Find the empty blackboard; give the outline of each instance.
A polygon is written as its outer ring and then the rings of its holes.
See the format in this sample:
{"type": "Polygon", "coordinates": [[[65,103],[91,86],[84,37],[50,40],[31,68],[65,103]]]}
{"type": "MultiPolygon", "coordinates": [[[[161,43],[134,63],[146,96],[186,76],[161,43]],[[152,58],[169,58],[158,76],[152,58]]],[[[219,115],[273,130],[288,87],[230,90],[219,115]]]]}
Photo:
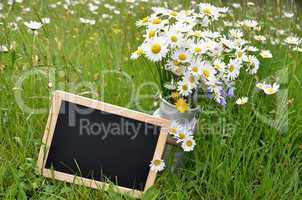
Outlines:
{"type": "Polygon", "coordinates": [[[38,165],[43,175],[47,177],[52,177],[64,181],[77,183],[92,187],[107,186],[109,181],[116,185],[118,190],[122,192],[129,192],[134,196],[139,196],[151,186],[155,179],[156,173],[150,170],[149,164],[155,158],[160,158],[162,154],[166,140],[169,121],[142,113],[130,110],[98,101],[60,91],[56,91],[54,95],[52,107],[43,139],[44,146],[41,147],[38,161],[38,165]],[[80,178],[77,182],[76,177],[80,178]]]}

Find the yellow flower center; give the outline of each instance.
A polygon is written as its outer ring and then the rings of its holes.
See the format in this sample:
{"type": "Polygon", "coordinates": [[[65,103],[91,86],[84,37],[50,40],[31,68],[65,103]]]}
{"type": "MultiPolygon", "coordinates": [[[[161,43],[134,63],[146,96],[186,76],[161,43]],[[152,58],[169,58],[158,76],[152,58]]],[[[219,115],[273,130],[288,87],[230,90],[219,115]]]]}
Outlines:
{"type": "Polygon", "coordinates": [[[193,72],[197,73],[198,71],[198,67],[197,66],[193,66],[192,69],[193,72]]]}
{"type": "Polygon", "coordinates": [[[156,160],[155,159],[153,163],[155,166],[159,166],[161,164],[161,160],[157,159],[156,160]]]}
{"type": "Polygon", "coordinates": [[[170,130],[170,134],[175,135],[177,131],[177,129],[175,128],[170,128],[169,132],[170,130]]]}
{"type": "Polygon", "coordinates": [[[207,70],[203,70],[203,74],[207,79],[209,76],[209,71],[207,70]]]}
{"type": "Polygon", "coordinates": [[[178,100],[175,105],[176,105],[177,110],[182,113],[186,112],[187,111],[189,107],[185,100],[181,98],[179,99],[178,100]]]}
{"type": "Polygon", "coordinates": [[[179,60],[184,61],[187,59],[187,55],[184,53],[180,53],[178,56],[179,60]]]}
{"type": "Polygon", "coordinates": [[[183,91],[187,91],[188,90],[188,86],[184,84],[183,86],[182,84],[182,89],[183,91]]]}
{"type": "Polygon", "coordinates": [[[177,16],[177,12],[176,11],[172,11],[170,14],[175,17],[177,16]]]}
{"type": "Polygon", "coordinates": [[[243,54],[242,50],[241,52],[240,50],[237,54],[238,58],[242,58],[243,54]]]}
{"type": "Polygon", "coordinates": [[[174,36],[170,36],[172,37],[170,38],[172,42],[177,42],[177,36],[173,35],[174,36]]]}
{"type": "Polygon", "coordinates": [[[177,66],[178,64],[179,66],[180,62],[176,60],[173,60],[173,64],[177,66]]]}
{"type": "Polygon", "coordinates": [[[160,24],[161,23],[161,19],[160,18],[157,18],[153,19],[152,23],[155,24],[160,24]]]}
{"type": "Polygon", "coordinates": [[[193,143],[191,140],[188,140],[186,143],[187,146],[190,147],[194,144],[193,143]]]}
{"type": "Polygon", "coordinates": [[[144,23],[147,23],[149,19],[147,18],[149,17],[146,17],[142,19],[143,24],[144,23]]]}
{"type": "Polygon", "coordinates": [[[150,38],[154,37],[156,32],[153,30],[154,31],[150,31],[148,34],[149,39],[150,38]]]}
{"type": "Polygon", "coordinates": [[[172,92],[171,95],[173,99],[177,99],[179,97],[179,93],[177,92],[172,92]]]}
{"type": "Polygon", "coordinates": [[[203,9],[203,13],[209,16],[211,15],[212,11],[209,7],[207,7],[203,9]]]}
{"type": "Polygon", "coordinates": [[[185,134],[183,133],[179,133],[178,137],[180,138],[178,139],[182,139],[181,140],[185,138],[185,134]]]}
{"type": "Polygon", "coordinates": [[[195,47],[194,49],[195,53],[200,53],[201,52],[201,48],[199,47],[195,47]]]}
{"type": "Polygon", "coordinates": [[[220,67],[222,66],[218,63],[214,64],[214,67],[218,69],[222,68],[220,67]]]}
{"type": "Polygon", "coordinates": [[[267,92],[269,93],[273,93],[274,92],[273,88],[267,88],[267,92]]]}
{"type": "Polygon", "coordinates": [[[157,54],[161,51],[161,47],[159,43],[154,43],[151,47],[151,49],[152,53],[157,54]]]}
{"type": "Polygon", "coordinates": [[[190,76],[189,79],[189,80],[192,84],[193,82],[194,84],[195,78],[194,76],[190,76]]]}
{"type": "Polygon", "coordinates": [[[232,63],[229,68],[229,71],[232,72],[235,70],[235,67],[232,63]]]}

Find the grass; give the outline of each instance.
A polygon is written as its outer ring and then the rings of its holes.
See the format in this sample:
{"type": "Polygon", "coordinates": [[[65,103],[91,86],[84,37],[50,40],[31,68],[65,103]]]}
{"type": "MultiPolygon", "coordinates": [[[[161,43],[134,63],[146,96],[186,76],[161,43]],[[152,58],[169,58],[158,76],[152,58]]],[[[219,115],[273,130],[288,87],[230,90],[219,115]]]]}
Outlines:
{"type": "MultiPolygon", "coordinates": [[[[79,17],[99,19],[100,14],[94,15],[87,11],[86,4],[80,4],[74,7],[75,14],[66,11],[60,6],[54,11],[47,6],[55,0],[44,1],[40,0],[17,4],[11,9],[5,5],[3,12],[5,17],[1,19],[0,44],[9,45],[16,41],[16,50],[0,54],[0,199],[131,199],[130,197],[109,191],[95,190],[44,178],[37,174],[35,169],[37,157],[47,117],[52,90],[59,89],[102,100],[114,104],[128,107],[132,109],[152,112],[155,97],[132,99],[132,94],[150,94],[155,95],[157,86],[150,71],[150,63],[129,60],[129,56],[141,40],[141,33],[135,28],[135,21],[150,13],[151,3],[141,3],[131,9],[129,3],[121,3],[107,2],[117,6],[121,13],[108,20],[99,21],[93,26],[79,24],[79,17]],[[19,23],[19,29],[14,31],[7,25],[18,16],[22,16],[24,20],[37,20],[42,17],[51,17],[51,23],[43,28],[36,37],[27,31],[22,22],[19,23]],[[26,112],[17,97],[23,98],[25,105],[35,110],[26,112]],[[21,13],[22,6],[32,8],[30,13],[21,13]],[[38,109],[42,109],[40,114],[34,114],[38,109]],[[142,87],[141,83],[153,82],[142,87]],[[17,83],[24,77],[22,84],[17,83]],[[130,15],[128,11],[137,15],[130,15]],[[114,73],[107,72],[114,69],[114,73]]],[[[203,111],[200,116],[196,147],[193,153],[187,154],[181,167],[174,173],[169,172],[170,165],[157,179],[156,183],[142,199],[302,199],[301,175],[302,167],[302,132],[302,92],[302,53],[290,51],[287,46],[266,44],[257,47],[271,50],[274,57],[270,60],[261,60],[262,64],[258,75],[259,81],[269,76],[282,81],[280,93],[273,96],[265,96],[253,90],[255,81],[245,77],[237,84],[237,95],[250,95],[250,103],[243,107],[239,107],[231,103],[224,108],[205,99],[201,104],[203,111]]],[[[293,1],[282,1],[282,6],[277,6],[275,0],[257,1],[255,7],[244,7],[234,12],[234,18],[253,18],[259,21],[263,27],[262,33],[270,38],[283,38],[269,28],[273,27],[285,30],[286,35],[293,33],[301,37],[301,7],[293,1]],[[292,10],[296,15],[291,20],[281,17],[283,10],[292,10]]],[[[190,1],[168,1],[171,6],[180,4],[189,7],[190,1]]],[[[101,7],[100,13],[109,13],[108,9],[101,7]]]]}

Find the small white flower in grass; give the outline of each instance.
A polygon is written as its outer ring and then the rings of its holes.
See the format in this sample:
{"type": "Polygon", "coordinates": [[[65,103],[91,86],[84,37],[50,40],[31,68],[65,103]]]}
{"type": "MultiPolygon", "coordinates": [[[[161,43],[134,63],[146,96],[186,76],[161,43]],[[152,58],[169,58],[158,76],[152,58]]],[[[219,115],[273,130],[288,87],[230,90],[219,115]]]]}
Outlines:
{"type": "Polygon", "coordinates": [[[285,12],[283,13],[286,18],[292,18],[294,15],[294,13],[290,12],[285,12]]]}
{"type": "Polygon", "coordinates": [[[232,29],[230,30],[229,31],[229,36],[233,38],[242,38],[243,36],[243,32],[241,30],[237,29],[232,29]]]}
{"type": "Polygon", "coordinates": [[[266,37],[262,35],[256,35],[255,34],[254,39],[261,42],[265,42],[266,41],[266,37]]]}
{"type": "Polygon", "coordinates": [[[277,92],[278,92],[280,85],[276,83],[272,84],[274,85],[269,84],[265,84],[262,89],[263,89],[264,93],[268,95],[271,95],[276,93],[277,92]]]}
{"type": "Polygon", "coordinates": [[[284,42],[290,45],[297,45],[301,44],[302,40],[298,37],[294,36],[287,36],[289,37],[285,38],[284,42]]]}
{"type": "Polygon", "coordinates": [[[262,58],[272,58],[272,53],[268,50],[261,50],[260,55],[262,58]]]}
{"type": "Polygon", "coordinates": [[[8,53],[8,48],[4,45],[0,45],[0,52],[6,53],[7,51],[8,53]]]}
{"type": "Polygon", "coordinates": [[[238,3],[234,3],[231,5],[235,8],[240,8],[242,6],[238,3]]]}
{"type": "Polygon", "coordinates": [[[41,20],[43,24],[49,24],[50,22],[50,18],[42,18],[41,20]]]}
{"type": "Polygon", "coordinates": [[[260,50],[256,47],[252,46],[247,46],[247,51],[252,52],[257,52],[260,50]]]}
{"type": "Polygon", "coordinates": [[[300,47],[296,47],[292,49],[294,50],[292,51],[294,51],[302,53],[302,48],[300,47]]]}
{"type": "Polygon", "coordinates": [[[247,58],[243,60],[246,62],[250,67],[253,67],[249,69],[249,73],[252,74],[256,74],[259,68],[260,63],[258,59],[253,55],[250,55],[246,57],[247,58]]]}
{"type": "Polygon", "coordinates": [[[32,30],[36,30],[40,29],[43,25],[42,23],[34,21],[30,21],[28,22],[24,22],[24,25],[30,29],[32,30]]]}
{"type": "Polygon", "coordinates": [[[245,20],[241,22],[241,26],[242,25],[246,27],[251,29],[255,29],[257,27],[258,23],[257,21],[253,20],[245,20]]]}
{"type": "Polygon", "coordinates": [[[150,165],[149,165],[151,170],[155,172],[157,172],[161,171],[165,168],[165,164],[164,160],[159,159],[156,159],[152,160],[150,165]]]}
{"type": "Polygon", "coordinates": [[[165,40],[163,38],[159,37],[155,37],[151,39],[146,41],[142,46],[142,48],[145,53],[146,57],[150,60],[155,62],[158,61],[162,60],[163,56],[164,58],[168,52],[167,44],[165,40]]]}
{"type": "Polygon", "coordinates": [[[240,97],[242,98],[238,98],[236,101],[236,104],[241,105],[246,104],[248,101],[248,97],[240,97]]]}
{"type": "Polygon", "coordinates": [[[253,2],[247,2],[247,5],[250,6],[255,6],[255,3],[253,2]]]}
{"type": "Polygon", "coordinates": [[[262,82],[258,82],[257,84],[256,82],[256,87],[261,90],[263,90],[263,89],[266,84],[265,82],[261,83],[262,82]]]}
{"type": "Polygon", "coordinates": [[[181,96],[187,96],[192,92],[191,87],[190,87],[188,82],[184,80],[178,82],[178,86],[177,89],[181,96]]]}
{"type": "Polygon", "coordinates": [[[137,59],[138,58],[144,54],[144,52],[142,48],[140,47],[138,47],[136,51],[132,53],[130,58],[133,60],[137,59]]]}
{"type": "Polygon", "coordinates": [[[185,152],[193,151],[194,147],[195,147],[196,143],[192,136],[187,136],[182,142],[181,146],[185,152]]]}

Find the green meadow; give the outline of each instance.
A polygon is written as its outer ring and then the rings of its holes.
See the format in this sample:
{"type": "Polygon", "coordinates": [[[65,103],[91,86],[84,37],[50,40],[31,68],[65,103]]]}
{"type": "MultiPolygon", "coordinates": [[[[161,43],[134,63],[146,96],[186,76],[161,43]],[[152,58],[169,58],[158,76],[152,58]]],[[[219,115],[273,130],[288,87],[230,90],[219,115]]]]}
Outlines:
{"type": "MultiPolygon", "coordinates": [[[[143,59],[134,61],[129,58],[143,39],[143,32],[135,26],[135,22],[152,13],[152,6],[167,6],[178,9],[189,9],[192,1],[150,1],[100,0],[98,9],[94,12],[89,9],[89,2],[97,5],[96,1],[80,1],[75,5],[69,5],[63,0],[25,0],[21,3],[17,2],[10,5],[5,0],[0,11],[0,44],[8,48],[0,50],[0,199],[133,199],[113,191],[98,190],[45,178],[39,175],[36,166],[37,158],[49,111],[52,92],[56,90],[62,90],[151,114],[158,106],[158,76],[154,64],[143,59]],[[34,32],[29,30],[23,23],[31,20],[40,21],[47,17],[51,21],[34,32]],[[95,24],[81,23],[80,18],[95,20],[95,24]]],[[[147,191],[142,199],[197,199],[250,199],[297,200],[302,198],[302,50],[295,49],[283,42],[286,37],[294,35],[302,39],[302,5],[300,1],[286,0],[253,0],[255,5],[247,5],[247,1],[217,1],[208,1],[218,6],[228,6],[233,13],[224,20],[231,21],[249,19],[257,20],[261,27],[260,34],[266,36],[266,41],[255,45],[258,49],[270,50],[273,56],[270,60],[259,57],[261,65],[255,80],[249,76],[242,76],[236,83],[236,94],[249,97],[248,104],[241,106],[235,104],[236,99],[230,99],[225,107],[205,98],[200,104],[202,111],[199,116],[198,128],[195,136],[197,144],[193,152],[186,153],[181,165],[174,173],[170,170],[173,157],[166,161],[167,168],[158,175],[154,186],[147,191]],[[256,82],[265,80],[269,82],[278,81],[280,89],[276,94],[267,96],[255,89],[256,82]],[[234,8],[233,3],[240,3],[241,8],[234,8]],[[285,17],[292,12],[293,16],[285,17]]]]}

